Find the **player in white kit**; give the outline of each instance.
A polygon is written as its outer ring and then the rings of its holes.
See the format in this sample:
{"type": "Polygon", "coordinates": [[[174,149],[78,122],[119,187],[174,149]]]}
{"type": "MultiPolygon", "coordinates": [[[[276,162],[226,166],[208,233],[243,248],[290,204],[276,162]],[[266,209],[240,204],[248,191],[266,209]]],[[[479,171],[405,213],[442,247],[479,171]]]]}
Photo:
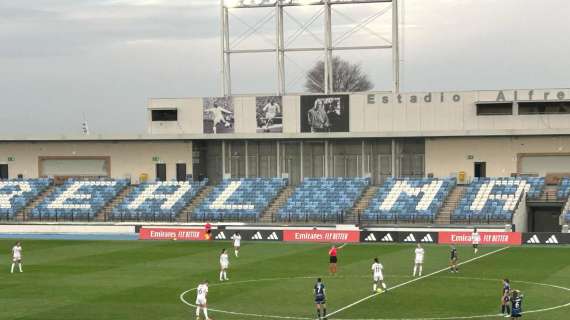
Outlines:
{"type": "Polygon", "coordinates": [[[196,320],[200,320],[200,309],[202,309],[206,320],[211,320],[208,316],[207,307],[208,282],[207,280],[200,284],[199,284],[196,290],[197,294],[196,301],[196,320]]]}
{"type": "Polygon", "coordinates": [[[21,243],[19,240],[12,248],[12,258],[11,273],[14,273],[14,269],[16,264],[17,264],[20,272],[23,272],[22,267],[22,248],[21,243]]]}
{"type": "Polygon", "coordinates": [[[225,115],[226,114],[232,114],[232,112],[228,110],[223,108],[219,105],[215,103],[214,107],[206,110],[207,112],[211,112],[213,117],[213,132],[217,134],[217,125],[222,123],[225,127],[229,127],[231,124],[226,120],[225,115]]]}
{"type": "Polygon", "coordinates": [[[239,252],[241,244],[241,240],[242,238],[238,230],[232,237],[234,244],[234,252],[236,257],[239,257],[239,252]]]}
{"type": "Polygon", "coordinates": [[[386,285],[384,281],[383,274],[383,266],[380,262],[379,264],[378,258],[375,258],[373,263],[371,269],[373,272],[373,291],[381,293],[383,289],[378,289],[378,283],[381,283],[382,288],[387,291],[386,285]]]}
{"type": "Polygon", "coordinates": [[[415,258],[413,272],[413,277],[415,277],[417,272],[419,271],[419,276],[421,277],[422,275],[424,258],[425,252],[420,243],[418,243],[416,248],[415,251],[415,258]]]}
{"type": "Polygon", "coordinates": [[[220,265],[221,269],[219,277],[220,281],[228,281],[229,279],[227,276],[227,270],[229,266],[229,257],[226,251],[226,249],[222,249],[222,251],[220,255],[220,265]]]}
{"type": "Polygon", "coordinates": [[[473,231],[472,236],[472,242],[474,250],[474,254],[476,254],[478,253],[478,249],[480,241],[480,235],[476,227],[473,231]]]}

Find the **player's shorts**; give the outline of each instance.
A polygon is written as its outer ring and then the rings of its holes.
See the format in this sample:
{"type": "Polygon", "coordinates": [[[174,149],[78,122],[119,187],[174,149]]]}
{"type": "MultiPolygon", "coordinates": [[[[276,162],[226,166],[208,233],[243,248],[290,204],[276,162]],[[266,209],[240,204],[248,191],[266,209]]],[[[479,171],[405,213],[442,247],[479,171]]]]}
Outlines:
{"type": "Polygon", "coordinates": [[[522,317],[522,314],[520,313],[513,313],[512,312],[511,317],[516,318],[522,317]]]}
{"type": "Polygon", "coordinates": [[[13,256],[13,262],[16,262],[21,261],[21,256],[17,255],[18,256],[13,256]]]}
{"type": "Polygon", "coordinates": [[[205,305],[207,304],[207,300],[206,298],[198,297],[196,300],[195,304],[198,305],[205,305]]]}
{"type": "Polygon", "coordinates": [[[326,303],[326,299],[324,295],[319,295],[315,296],[315,303],[318,304],[324,304],[326,303]]]}
{"type": "Polygon", "coordinates": [[[222,269],[227,269],[229,266],[229,264],[225,263],[221,263],[223,264],[220,264],[222,269]]]}
{"type": "Polygon", "coordinates": [[[337,263],[338,259],[337,260],[337,256],[330,256],[330,260],[329,258],[330,263],[337,263]]]}
{"type": "Polygon", "coordinates": [[[456,257],[454,257],[450,259],[451,262],[456,263],[458,260],[458,258],[456,257]]]}
{"type": "Polygon", "coordinates": [[[383,275],[381,274],[377,275],[375,275],[373,276],[373,280],[374,282],[383,281],[384,279],[383,280],[383,275]]]}
{"type": "Polygon", "coordinates": [[[415,264],[423,264],[423,259],[415,259],[415,264]]]}

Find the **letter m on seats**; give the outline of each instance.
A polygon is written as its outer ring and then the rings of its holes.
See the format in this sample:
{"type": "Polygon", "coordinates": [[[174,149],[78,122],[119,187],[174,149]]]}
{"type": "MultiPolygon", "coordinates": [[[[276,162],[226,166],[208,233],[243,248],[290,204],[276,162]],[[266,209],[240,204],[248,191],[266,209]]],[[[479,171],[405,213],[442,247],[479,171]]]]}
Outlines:
{"type": "Polygon", "coordinates": [[[387,211],[391,209],[398,200],[402,194],[404,194],[414,198],[418,201],[415,210],[426,210],[433,201],[437,193],[443,184],[443,180],[435,180],[418,187],[411,186],[408,181],[398,181],[392,188],[384,200],[380,205],[380,210],[387,211]]]}

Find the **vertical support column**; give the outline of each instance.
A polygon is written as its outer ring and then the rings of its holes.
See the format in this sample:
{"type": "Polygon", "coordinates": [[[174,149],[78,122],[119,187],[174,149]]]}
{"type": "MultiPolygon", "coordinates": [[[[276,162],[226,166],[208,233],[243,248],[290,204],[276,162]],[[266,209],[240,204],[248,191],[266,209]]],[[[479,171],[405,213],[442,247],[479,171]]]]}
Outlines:
{"type": "Polygon", "coordinates": [[[231,178],[233,172],[231,171],[233,170],[232,165],[233,160],[232,157],[232,142],[230,142],[228,146],[229,162],[229,173],[231,178]]]}
{"type": "Polygon", "coordinates": [[[276,59],[277,81],[277,89],[276,91],[279,96],[285,94],[285,72],[284,59],[285,61],[284,53],[285,55],[284,46],[284,21],[283,17],[284,11],[281,1],[276,1],[276,10],[275,14],[276,26],[276,59]]]}
{"type": "Polygon", "coordinates": [[[398,0],[392,0],[392,47],[393,69],[393,90],[395,94],[400,93],[400,68],[399,45],[399,32],[398,9],[398,0]]]}
{"type": "Polygon", "coordinates": [[[219,34],[220,42],[220,92],[221,96],[226,96],[226,71],[225,66],[226,68],[225,61],[225,32],[224,13],[225,9],[224,8],[224,0],[220,0],[220,11],[219,20],[220,18],[219,28],[220,36],[219,34]]]}
{"type": "Polygon", "coordinates": [[[365,148],[365,142],[363,139],[361,142],[361,176],[364,177],[368,174],[368,172],[366,166],[365,155],[366,157],[365,148]]]}
{"type": "Polygon", "coordinates": [[[226,86],[226,92],[225,96],[231,96],[232,92],[231,83],[231,70],[230,55],[231,55],[230,51],[229,36],[229,9],[225,7],[223,9],[224,30],[225,38],[224,42],[225,62],[226,77],[225,78],[226,83],[225,88],[226,86]]]}
{"type": "Polygon", "coordinates": [[[280,177],[282,176],[281,173],[280,154],[280,143],[278,140],[276,143],[276,164],[277,176],[280,177]]]}
{"type": "Polygon", "coordinates": [[[327,177],[329,176],[329,172],[328,168],[329,164],[329,144],[328,140],[325,140],[325,146],[324,144],[325,150],[324,155],[325,153],[324,160],[324,167],[325,169],[324,176],[327,177]]]}
{"type": "Polygon", "coordinates": [[[225,157],[226,152],[226,148],[225,141],[222,141],[222,178],[223,180],[226,173],[226,155],[225,157]]]}
{"type": "Polygon", "coordinates": [[[300,177],[300,181],[303,181],[304,177],[303,162],[304,148],[304,144],[302,139],[300,142],[300,177]]]}
{"type": "Polygon", "coordinates": [[[332,16],[330,0],[324,0],[324,34],[325,38],[324,51],[324,94],[331,94],[334,90],[333,86],[332,61],[332,21],[331,16],[332,16]]]}
{"type": "Polygon", "coordinates": [[[397,177],[396,170],[396,146],[397,148],[396,140],[394,139],[392,139],[391,154],[392,159],[391,160],[391,176],[393,177],[397,177]]]}
{"type": "Polygon", "coordinates": [[[248,142],[246,139],[245,143],[245,147],[244,145],[245,151],[245,176],[246,178],[249,177],[249,164],[248,147],[248,142]]]}

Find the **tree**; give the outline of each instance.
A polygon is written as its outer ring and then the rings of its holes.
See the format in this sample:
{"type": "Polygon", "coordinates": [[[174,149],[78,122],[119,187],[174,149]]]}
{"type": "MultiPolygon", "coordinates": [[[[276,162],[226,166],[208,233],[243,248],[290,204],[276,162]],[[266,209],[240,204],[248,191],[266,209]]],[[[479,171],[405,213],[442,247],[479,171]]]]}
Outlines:
{"type": "MultiPolygon", "coordinates": [[[[353,64],[336,56],[332,58],[333,80],[333,92],[357,92],[368,91],[372,89],[373,85],[366,74],[363,72],[360,64],[353,64]]],[[[306,78],[305,87],[306,91],[315,93],[324,92],[324,61],[318,61],[307,73],[306,78]]]]}

